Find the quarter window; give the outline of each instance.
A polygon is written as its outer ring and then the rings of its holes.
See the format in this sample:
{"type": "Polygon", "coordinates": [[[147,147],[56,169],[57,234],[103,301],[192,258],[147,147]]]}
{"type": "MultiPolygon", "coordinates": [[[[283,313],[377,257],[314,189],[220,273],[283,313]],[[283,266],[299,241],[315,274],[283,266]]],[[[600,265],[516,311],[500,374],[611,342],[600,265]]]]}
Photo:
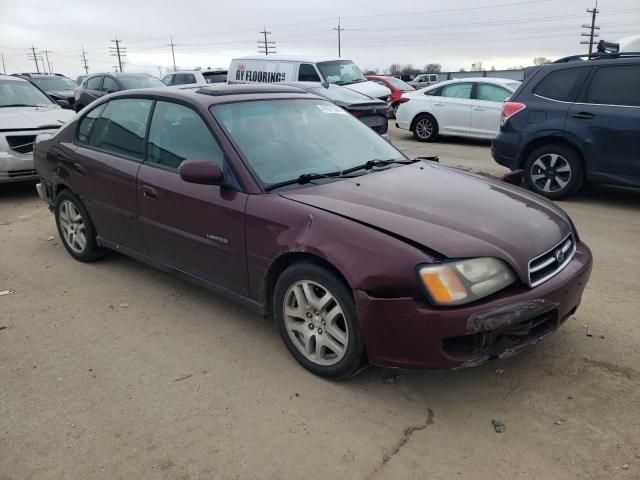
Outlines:
{"type": "Polygon", "coordinates": [[[142,160],[144,152],[144,141],[148,119],[152,101],[144,99],[124,99],[109,101],[101,115],[97,120],[89,139],[89,146],[103,151],[125,156],[137,160],[142,160]]]}
{"type": "Polygon", "coordinates": [[[224,159],[223,152],[200,116],[190,108],[178,104],[166,102],[157,102],[153,115],[149,136],[149,142],[147,152],[147,162],[170,168],[177,169],[184,160],[210,161],[217,164],[223,169],[224,159]]]}
{"type": "Polygon", "coordinates": [[[99,90],[102,82],[102,78],[101,76],[97,76],[91,78],[87,80],[86,87],[88,89],[95,90],[99,90]]]}
{"type": "Polygon", "coordinates": [[[447,85],[442,87],[442,91],[441,96],[446,97],[464,99],[470,99],[471,95],[472,87],[472,83],[463,83],[459,84],[453,84],[447,85]]]}
{"type": "Polygon", "coordinates": [[[587,95],[587,103],[611,105],[634,106],[640,106],[640,65],[620,65],[622,66],[599,67],[596,71],[591,82],[587,95]]]}
{"type": "Polygon", "coordinates": [[[300,64],[299,71],[298,80],[301,81],[320,82],[320,79],[316,71],[315,67],[311,64],[300,64]]]}
{"type": "Polygon", "coordinates": [[[79,144],[84,145],[89,144],[90,138],[95,125],[97,120],[100,116],[106,105],[107,104],[103,104],[88,112],[81,120],[79,124],[78,130],[78,134],[77,139],[79,144]]]}
{"type": "Polygon", "coordinates": [[[171,75],[166,75],[162,80],[162,81],[165,85],[169,86],[173,85],[173,75],[169,74],[171,75]]]}
{"type": "Polygon", "coordinates": [[[102,89],[105,93],[110,91],[114,92],[119,90],[119,86],[113,78],[106,76],[108,77],[104,77],[103,86],[102,84],[102,89]]]}
{"type": "Polygon", "coordinates": [[[184,83],[187,84],[191,84],[196,83],[196,79],[194,75],[192,74],[185,74],[184,77],[184,83]]]}
{"type": "Polygon", "coordinates": [[[546,98],[568,102],[574,101],[576,91],[575,86],[583,71],[581,68],[568,68],[550,72],[534,89],[533,93],[546,98]]]}
{"type": "Polygon", "coordinates": [[[477,99],[480,100],[496,102],[504,102],[512,93],[506,89],[496,85],[490,84],[479,83],[478,86],[477,99]]]}

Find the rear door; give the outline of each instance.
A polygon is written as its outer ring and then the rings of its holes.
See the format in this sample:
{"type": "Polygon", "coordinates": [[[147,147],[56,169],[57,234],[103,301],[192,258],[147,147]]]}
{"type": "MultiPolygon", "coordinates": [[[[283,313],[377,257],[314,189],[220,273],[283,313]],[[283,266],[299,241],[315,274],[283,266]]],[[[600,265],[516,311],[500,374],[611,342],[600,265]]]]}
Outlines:
{"type": "Polygon", "coordinates": [[[440,132],[445,133],[454,133],[469,134],[471,126],[471,96],[473,88],[473,82],[445,84],[440,91],[440,96],[433,96],[432,103],[433,113],[438,123],[440,132]]]}
{"type": "Polygon", "coordinates": [[[244,217],[247,195],[240,191],[226,162],[220,145],[202,117],[190,107],[177,103],[158,101],[154,109],[148,140],[147,157],[138,174],[138,193],[141,223],[145,242],[149,255],[165,264],[241,294],[247,294],[247,276],[244,217]],[[218,164],[228,176],[228,186],[201,185],[185,182],[180,177],[178,169],[183,160],[211,161],[218,164]]]}
{"type": "Polygon", "coordinates": [[[128,98],[114,100],[93,109],[80,120],[76,138],[77,156],[71,168],[77,177],[77,191],[83,199],[98,233],[102,237],[117,244],[140,252],[144,252],[141,230],[137,218],[138,213],[136,177],[144,154],[144,141],[152,100],[128,98]]]}
{"type": "Polygon", "coordinates": [[[600,173],[640,177],[640,64],[615,64],[617,65],[596,66],[578,100],[570,109],[566,129],[575,135],[584,137],[589,142],[584,151],[590,170],[600,173]]]}
{"type": "Polygon", "coordinates": [[[501,113],[503,102],[513,93],[507,89],[497,84],[479,82],[475,91],[474,99],[472,100],[471,123],[471,132],[472,134],[489,138],[493,138],[499,133],[501,113]]]}
{"type": "Polygon", "coordinates": [[[84,107],[96,99],[104,95],[101,89],[103,81],[103,76],[96,76],[88,79],[85,86],[83,94],[83,98],[80,99],[84,107]]]}

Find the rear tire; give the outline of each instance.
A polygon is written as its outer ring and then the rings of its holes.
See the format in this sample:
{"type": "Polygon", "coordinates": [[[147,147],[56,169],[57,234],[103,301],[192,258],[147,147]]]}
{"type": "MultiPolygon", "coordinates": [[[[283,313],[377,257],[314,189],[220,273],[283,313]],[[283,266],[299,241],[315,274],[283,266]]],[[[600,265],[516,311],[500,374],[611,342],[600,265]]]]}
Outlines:
{"type": "Polygon", "coordinates": [[[349,377],[360,371],[365,361],[365,351],[359,328],[359,322],[351,291],[335,273],[321,266],[308,262],[301,262],[292,265],[281,274],[275,285],[273,300],[273,313],[280,335],[289,351],[304,368],[319,376],[332,379],[340,379],[349,377]]]}
{"type": "Polygon", "coordinates": [[[583,166],[579,155],[572,149],[563,145],[550,144],[538,148],[530,153],[524,165],[524,178],[529,189],[549,199],[556,200],[566,197],[576,192],[583,183],[583,166]]]}
{"type": "Polygon", "coordinates": [[[425,113],[420,115],[414,120],[413,127],[413,134],[415,139],[422,142],[432,142],[438,137],[438,124],[435,118],[430,114],[425,113]]]}
{"type": "Polygon", "coordinates": [[[57,228],[63,244],[71,256],[77,260],[84,262],[92,262],[104,256],[105,250],[98,246],[96,239],[96,233],[88,213],[79,198],[69,190],[64,190],[57,196],[54,210],[57,228]]]}

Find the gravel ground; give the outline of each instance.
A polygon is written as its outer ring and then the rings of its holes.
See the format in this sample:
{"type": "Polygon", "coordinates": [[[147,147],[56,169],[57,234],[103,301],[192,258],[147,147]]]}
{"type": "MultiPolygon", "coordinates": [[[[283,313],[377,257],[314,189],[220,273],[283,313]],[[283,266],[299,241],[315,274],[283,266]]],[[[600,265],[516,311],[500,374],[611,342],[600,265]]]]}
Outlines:
{"type": "MultiPolygon", "coordinates": [[[[590,186],[562,205],[573,217],[582,238],[591,246],[595,257],[594,270],[580,309],[556,334],[525,353],[505,361],[456,372],[412,372],[370,368],[350,381],[334,383],[318,379],[299,367],[285,349],[272,324],[225,299],[117,254],[91,265],[72,261],[58,238],[52,216],[30,185],[0,186],[0,290],[15,291],[0,297],[0,480],[45,479],[373,479],[640,479],[640,278],[640,190],[590,186]],[[505,431],[497,434],[493,421],[503,423],[505,431]]],[[[505,171],[491,161],[488,143],[448,139],[432,144],[418,144],[409,134],[390,128],[394,143],[411,155],[439,154],[444,164],[460,164],[499,174],[505,171]]]]}

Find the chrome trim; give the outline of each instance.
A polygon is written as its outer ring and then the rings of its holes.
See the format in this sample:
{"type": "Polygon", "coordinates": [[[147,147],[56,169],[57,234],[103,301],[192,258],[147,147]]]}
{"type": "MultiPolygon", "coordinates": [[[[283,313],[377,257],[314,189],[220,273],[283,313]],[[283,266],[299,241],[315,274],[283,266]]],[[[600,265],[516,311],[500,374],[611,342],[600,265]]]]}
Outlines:
{"type": "Polygon", "coordinates": [[[577,243],[574,235],[571,233],[560,242],[548,250],[530,260],[528,264],[528,276],[529,286],[532,288],[542,284],[562,271],[566,267],[576,254],[577,247],[577,243]],[[553,255],[553,252],[559,249],[560,248],[565,255],[565,257],[561,264],[551,272],[543,277],[538,279],[534,282],[531,281],[531,276],[532,274],[545,268],[557,261],[553,255]],[[543,263],[532,268],[532,263],[543,259],[548,256],[549,258],[543,261],[543,263]]]}
{"type": "Polygon", "coordinates": [[[546,97],[535,93],[533,93],[533,96],[546,100],[554,102],[573,105],[596,106],[614,107],[631,108],[640,108],[640,106],[630,105],[605,104],[592,103],[576,102],[571,102],[563,101],[546,97]]]}

